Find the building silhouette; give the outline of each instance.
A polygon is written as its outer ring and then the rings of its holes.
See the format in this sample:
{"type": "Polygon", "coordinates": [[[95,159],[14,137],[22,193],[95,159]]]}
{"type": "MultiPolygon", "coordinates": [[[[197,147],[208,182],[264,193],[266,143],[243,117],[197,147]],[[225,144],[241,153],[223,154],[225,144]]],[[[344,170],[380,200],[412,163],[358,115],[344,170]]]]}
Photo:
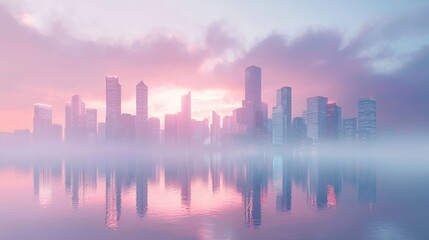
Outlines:
{"type": "Polygon", "coordinates": [[[147,141],[149,137],[148,130],[148,86],[142,81],[140,81],[136,86],[136,117],[135,121],[136,127],[136,139],[139,141],[147,141]]]}
{"type": "Polygon", "coordinates": [[[325,97],[318,96],[312,97],[307,99],[306,123],[307,125],[307,137],[311,139],[315,143],[319,142],[324,140],[326,136],[326,114],[327,98],[325,97]]]}
{"type": "Polygon", "coordinates": [[[291,119],[292,107],[291,100],[292,102],[292,91],[290,87],[283,87],[277,90],[277,101],[276,105],[272,110],[272,144],[275,146],[283,146],[289,143],[291,143],[292,133],[291,119]]]}
{"type": "Polygon", "coordinates": [[[121,125],[121,86],[119,83],[119,78],[116,76],[107,76],[106,79],[106,139],[112,140],[120,138],[121,125]]]}
{"type": "Polygon", "coordinates": [[[355,118],[345,118],[347,119],[343,119],[343,139],[344,141],[351,142],[355,141],[356,137],[357,127],[357,119],[355,118]]]}
{"type": "Polygon", "coordinates": [[[342,125],[342,109],[334,102],[329,102],[326,107],[326,111],[327,115],[326,116],[326,139],[332,141],[338,141],[341,135],[342,125]]]}
{"type": "Polygon", "coordinates": [[[364,98],[359,100],[358,109],[358,129],[359,139],[363,141],[374,141],[376,138],[376,102],[374,99],[368,98],[364,98]]]}

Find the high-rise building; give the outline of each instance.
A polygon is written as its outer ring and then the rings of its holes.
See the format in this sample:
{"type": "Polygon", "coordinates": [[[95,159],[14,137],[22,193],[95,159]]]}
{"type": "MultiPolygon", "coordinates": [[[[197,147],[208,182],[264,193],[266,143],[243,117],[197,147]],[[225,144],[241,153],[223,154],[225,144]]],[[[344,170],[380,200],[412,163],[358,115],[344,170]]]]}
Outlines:
{"type": "Polygon", "coordinates": [[[293,137],[292,137],[294,142],[299,144],[304,142],[307,137],[307,127],[305,121],[303,117],[296,117],[293,119],[292,126],[292,133],[293,137]]]}
{"type": "Polygon", "coordinates": [[[221,128],[220,123],[220,116],[214,111],[212,111],[212,122],[210,130],[210,134],[211,144],[214,146],[219,145],[221,133],[220,132],[221,128]]]}
{"type": "Polygon", "coordinates": [[[326,136],[326,114],[327,98],[325,97],[318,96],[312,97],[307,99],[306,121],[307,129],[307,137],[316,143],[324,140],[326,136]]]}
{"type": "Polygon", "coordinates": [[[347,118],[343,120],[343,139],[344,141],[348,141],[350,142],[355,141],[356,137],[357,127],[357,119],[355,118],[347,118]]]}
{"type": "Polygon", "coordinates": [[[376,139],[376,102],[374,99],[368,98],[364,98],[359,100],[358,109],[359,113],[358,118],[358,131],[359,139],[365,141],[370,140],[368,141],[372,141],[376,139]]]}
{"type": "Polygon", "coordinates": [[[160,119],[155,117],[152,117],[148,119],[148,126],[149,132],[150,142],[154,144],[159,144],[160,142],[160,119]]]}
{"type": "Polygon", "coordinates": [[[165,144],[170,145],[174,145],[177,143],[178,129],[178,114],[167,114],[165,115],[164,124],[164,140],[165,144]]]}
{"type": "Polygon", "coordinates": [[[34,105],[33,126],[33,132],[34,140],[37,142],[43,142],[48,141],[51,139],[52,129],[52,108],[50,105],[44,104],[36,104],[34,105]]]}
{"type": "Polygon", "coordinates": [[[179,142],[178,143],[186,145],[188,145],[191,143],[192,131],[191,110],[191,92],[188,92],[188,94],[182,96],[181,99],[181,111],[178,115],[178,128],[177,130],[179,142]]]}
{"type": "Polygon", "coordinates": [[[106,139],[117,139],[120,137],[121,125],[121,86],[119,83],[119,78],[115,76],[107,76],[106,79],[106,139]]]}
{"type": "Polygon", "coordinates": [[[148,120],[148,86],[142,81],[140,81],[136,86],[136,136],[137,140],[141,141],[145,139],[146,138],[147,140],[149,136],[146,135],[150,134],[145,130],[148,130],[147,122],[148,120]]]}
{"type": "Polygon", "coordinates": [[[248,67],[245,70],[245,101],[250,101],[254,103],[255,109],[259,109],[261,104],[261,68],[253,65],[248,67]]]}
{"type": "Polygon", "coordinates": [[[326,107],[326,111],[327,115],[326,116],[326,139],[330,140],[331,141],[336,141],[340,139],[341,133],[342,127],[341,129],[342,113],[341,107],[340,107],[334,102],[329,102],[326,107]]]}
{"type": "Polygon", "coordinates": [[[191,138],[191,143],[193,146],[202,145],[204,144],[209,137],[210,136],[209,129],[209,119],[207,118],[203,119],[205,120],[200,121],[192,119],[191,122],[192,133],[191,138]]]}
{"type": "Polygon", "coordinates": [[[85,114],[85,122],[86,132],[89,138],[89,139],[94,140],[96,139],[97,133],[97,109],[87,108],[85,114]]]}
{"type": "Polygon", "coordinates": [[[244,130],[246,136],[246,140],[251,141],[266,141],[264,139],[267,135],[267,111],[268,108],[266,104],[263,105],[261,101],[261,68],[254,66],[250,66],[245,69],[245,98],[242,102],[242,107],[238,109],[234,112],[237,118],[237,122],[235,122],[241,126],[237,127],[244,130]]]}
{"type": "Polygon", "coordinates": [[[276,146],[283,146],[289,142],[290,143],[292,135],[291,120],[292,107],[291,100],[292,99],[291,94],[292,91],[290,87],[283,87],[277,90],[277,100],[276,105],[272,110],[272,144],[276,146]]]}

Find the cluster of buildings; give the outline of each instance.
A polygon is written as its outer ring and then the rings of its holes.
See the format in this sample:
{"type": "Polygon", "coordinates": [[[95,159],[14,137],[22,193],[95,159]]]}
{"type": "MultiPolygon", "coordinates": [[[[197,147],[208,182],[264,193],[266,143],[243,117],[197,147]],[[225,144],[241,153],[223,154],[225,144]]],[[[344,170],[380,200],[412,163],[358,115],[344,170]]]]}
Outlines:
{"type": "Polygon", "coordinates": [[[292,88],[287,86],[282,87],[276,91],[276,104],[272,109],[271,119],[268,113],[268,104],[262,101],[261,90],[261,68],[256,66],[250,66],[245,69],[245,97],[240,108],[236,109],[229,115],[222,117],[213,110],[210,123],[208,118],[201,120],[192,119],[191,96],[191,91],[181,97],[181,112],[165,115],[163,132],[160,126],[160,119],[148,116],[148,86],[141,80],[136,86],[136,115],[122,113],[121,87],[118,76],[107,76],[105,80],[106,92],[106,117],[104,122],[99,122],[97,118],[97,109],[87,108],[79,95],[72,96],[70,102],[65,105],[65,121],[64,132],[61,125],[52,123],[52,107],[45,104],[34,104],[33,133],[28,130],[18,130],[13,133],[14,137],[22,140],[32,135],[32,139],[37,142],[60,143],[82,143],[86,141],[97,142],[135,142],[145,144],[161,144],[173,146],[193,146],[197,145],[226,146],[233,144],[263,144],[278,147],[307,144],[315,144],[328,141],[353,141],[357,140],[372,141],[376,139],[376,101],[369,98],[360,99],[358,105],[358,116],[351,118],[342,118],[342,108],[326,97],[318,96],[307,98],[307,107],[302,116],[292,118],[292,88]]]}

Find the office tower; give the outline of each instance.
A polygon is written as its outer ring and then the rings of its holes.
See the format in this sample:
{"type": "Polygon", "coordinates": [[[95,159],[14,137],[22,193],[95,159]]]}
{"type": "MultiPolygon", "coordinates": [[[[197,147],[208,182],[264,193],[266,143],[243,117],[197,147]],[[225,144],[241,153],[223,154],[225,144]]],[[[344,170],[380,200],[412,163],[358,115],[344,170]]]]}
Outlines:
{"type": "Polygon", "coordinates": [[[52,130],[52,108],[50,105],[42,104],[36,104],[34,105],[33,126],[33,132],[34,140],[38,142],[50,141],[52,130]]]}
{"type": "Polygon", "coordinates": [[[121,125],[120,127],[121,119],[121,86],[119,83],[118,77],[114,76],[107,76],[106,79],[106,139],[118,139],[120,136],[121,125]]]}
{"type": "Polygon", "coordinates": [[[88,108],[86,109],[85,118],[85,124],[86,132],[90,139],[95,139],[95,138],[97,134],[97,109],[92,109],[88,108]]]}
{"type": "Polygon", "coordinates": [[[243,129],[246,136],[246,141],[264,141],[267,136],[267,113],[268,108],[266,104],[262,107],[261,98],[261,68],[254,66],[250,66],[245,69],[245,98],[242,102],[242,107],[234,111],[239,129],[243,129]]]}
{"type": "Polygon", "coordinates": [[[343,120],[343,139],[344,141],[348,141],[350,142],[355,141],[356,137],[357,127],[357,119],[355,118],[348,118],[343,120]]]}
{"type": "MultiPolygon", "coordinates": [[[[82,100],[79,95],[75,95],[71,97],[71,102],[66,105],[65,110],[65,141],[70,143],[71,142],[78,142],[84,139],[87,139],[88,135],[87,116],[87,111],[85,107],[85,103],[82,100]]],[[[90,110],[90,118],[93,118],[92,114],[94,114],[93,110],[90,110]]],[[[96,128],[96,122],[94,127],[96,128]]],[[[96,109],[95,111],[95,116],[96,114],[96,109]]],[[[95,122],[96,120],[96,115],[95,117],[95,122]]]]}
{"type": "Polygon", "coordinates": [[[147,129],[148,113],[148,86],[143,83],[145,82],[141,81],[136,85],[136,136],[137,140],[142,141],[146,138],[147,140],[148,138],[145,133],[147,129]]]}
{"type": "Polygon", "coordinates": [[[307,137],[307,127],[305,121],[303,117],[296,117],[293,119],[292,126],[292,137],[294,142],[300,144],[304,143],[307,137]]]}
{"type": "Polygon", "coordinates": [[[150,140],[151,143],[155,144],[159,144],[160,142],[160,119],[155,117],[152,117],[148,119],[148,125],[150,140]]]}
{"type": "Polygon", "coordinates": [[[212,111],[212,122],[211,126],[210,131],[211,144],[214,146],[219,145],[221,132],[220,134],[221,127],[220,124],[220,116],[214,111],[212,111]]]}
{"type": "Polygon", "coordinates": [[[165,144],[169,145],[173,145],[177,143],[178,125],[178,115],[176,114],[167,114],[165,115],[164,124],[164,140],[165,144]]]}
{"type": "Polygon", "coordinates": [[[324,140],[326,136],[326,114],[327,98],[325,97],[318,96],[312,97],[307,99],[306,123],[307,125],[307,137],[313,141],[314,143],[319,142],[324,140]]]}
{"type": "Polygon", "coordinates": [[[272,144],[276,146],[283,146],[286,144],[291,142],[292,133],[291,122],[291,115],[292,109],[291,99],[292,99],[291,95],[291,91],[292,91],[290,87],[283,87],[277,90],[276,101],[276,106],[272,110],[272,144]]]}
{"type": "Polygon", "coordinates": [[[376,101],[373,99],[368,98],[364,98],[359,100],[359,104],[358,109],[359,113],[358,120],[358,132],[360,140],[367,141],[367,140],[372,141],[376,139],[376,101]]]}
{"type": "Polygon", "coordinates": [[[135,140],[135,116],[131,114],[127,114],[123,113],[125,114],[121,114],[120,129],[120,134],[119,138],[122,140],[126,141],[131,142],[135,140]]]}
{"type": "Polygon", "coordinates": [[[253,102],[255,109],[260,109],[261,101],[261,68],[252,65],[252,66],[247,67],[245,70],[245,101],[249,101],[253,102]]]}
{"type": "Polygon", "coordinates": [[[340,107],[334,102],[329,102],[326,107],[326,114],[327,112],[326,119],[326,139],[330,140],[331,141],[335,141],[339,140],[340,135],[341,131],[341,124],[342,116],[341,107],[340,107]]]}
{"type": "Polygon", "coordinates": [[[188,92],[188,94],[182,96],[181,99],[181,111],[178,115],[178,128],[177,130],[179,142],[178,143],[185,145],[189,145],[191,141],[192,134],[191,117],[191,92],[188,92]]]}

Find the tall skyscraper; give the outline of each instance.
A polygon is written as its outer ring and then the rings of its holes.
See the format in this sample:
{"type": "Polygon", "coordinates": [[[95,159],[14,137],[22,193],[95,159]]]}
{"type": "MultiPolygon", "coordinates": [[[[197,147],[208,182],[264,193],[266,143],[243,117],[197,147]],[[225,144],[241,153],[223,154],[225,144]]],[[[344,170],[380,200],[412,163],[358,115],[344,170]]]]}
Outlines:
{"type": "Polygon", "coordinates": [[[220,123],[220,116],[214,111],[212,111],[212,122],[210,130],[210,135],[211,143],[214,147],[215,146],[219,145],[220,139],[221,134],[220,133],[221,128],[220,123]]]}
{"type": "Polygon", "coordinates": [[[106,79],[106,139],[117,139],[120,137],[121,125],[120,127],[121,121],[121,87],[118,77],[114,76],[107,76],[106,79]]]}
{"type": "Polygon", "coordinates": [[[245,70],[245,101],[250,101],[254,103],[255,109],[259,109],[261,104],[261,68],[253,65],[248,67],[245,70]]]}
{"type": "MultiPolygon", "coordinates": [[[[264,129],[264,119],[267,123],[267,117],[263,117],[267,115],[262,106],[261,97],[261,68],[254,66],[250,66],[245,69],[245,98],[242,102],[242,107],[236,110],[235,113],[237,116],[237,122],[235,122],[241,126],[238,127],[244,129],[247,141],[265,141],[265,137],[268,135],[266,129],[264,129]]],[[[267,105],[265,105],[265,110],[267,110],[267,105]]]]}
{"type": "Polygon", "coordinates": [[[376,102],[374,99],[368,98],[364,98],[359,100],[358,111],[359,111],[358,120],[358,131],[359,139],[365,141],[372,141],[376,139],[376,102]]]}
{"type": "Polygon", "coordinates": [[[336,141],[340,139],[341,133],[342,127],[341,129],[342,113],[341,107],[340,107],[334,102],[329,102],[326,107],[327,114],[326,117],[326,138],[331,141],[336,141]]]}
{"type": "Polygon", "coordinates": [[[44,104],[36,104],[34,105],[33,126],[33,132],[34,140],[37,142],[42,142],[49,141],[51,137],[52,131],[52,108],[50,105],[44,104]]]}
{"type": "Polygon", "coordinates": [[[186,145],[188,145],[191,143],[192,131],[191,110],[191,92],[188,92],[188,94],[182,96],[181,99],[181,111],[178,115],[178,135],[179,143],[186,145]]]}
{"type": "Polygon", "coordinates": [[[148,86],[142,81],[140,81],[136,86],[136,136],[137,140],[142,141],[140,140],[148,139],[148,128],[147,124],[148,118],[148,86]]]}
{"type": "Polygon", "coordinates": [[[343,140],[346,141],[350,142],[355,141],[356,137],[357,127],[357,119],[355,118],[348,118],[343,120],[343,140]]]}
{"type": "Polygon", "coordinates": [[[307,125],[307,137],[311,139],[314,143],[324,140],[326,136],[326,119],[327,113],[326,109],[327,105],[327,97],[315,96],[317,97],[312,97],[307,99],[306,123],[307,125]]]}
{"type": "Polygon", "coordinates": [[[292,135],[291,120],[292,106],[291,102],[292,98],[292,91],[290,87],[283,87],[277,90],[277,99],[276,106],[272,110],[272,144],[276,146],[283,146],[289,142],[290,143],[292,135]]]}

